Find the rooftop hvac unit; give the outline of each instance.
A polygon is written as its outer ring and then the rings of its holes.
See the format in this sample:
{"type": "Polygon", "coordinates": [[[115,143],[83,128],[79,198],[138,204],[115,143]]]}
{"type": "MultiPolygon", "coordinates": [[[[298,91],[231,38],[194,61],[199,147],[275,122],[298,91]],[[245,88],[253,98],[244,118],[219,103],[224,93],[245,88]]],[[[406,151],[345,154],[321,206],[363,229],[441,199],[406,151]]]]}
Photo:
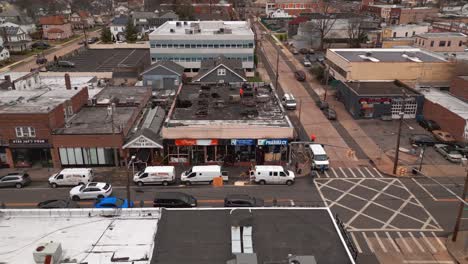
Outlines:
{"type": "Polygon", "coordinates": [[[193,30],[189,29],[186,29],[185,32],[187,34],[193,34],[193,30]]]}
{"type": "Polygon", "coordinates": [[[181,26],[181,22],[177,21],[176,24],[177,27],[180,27],[181,26]]]}
{"type": "Polygon", "coordinates": [[[175,33],[175,29],[172,29],[171,27],[170,31],[171,33],[175,33]]]}
{"type": "Polygon", "coordinates": [[[50,243],[40,243],[36,248],[33,253],[33,256],[35,263],[41,263],[41,264],[45,263],[46,258],[51,258],[51,260],[49,263],[53,264],[57,264],[60,262],[62,255],[62,248],[60,243],[48,242],[50,243]],[[46,257],[49,256],[51,257],[46,257]]]}

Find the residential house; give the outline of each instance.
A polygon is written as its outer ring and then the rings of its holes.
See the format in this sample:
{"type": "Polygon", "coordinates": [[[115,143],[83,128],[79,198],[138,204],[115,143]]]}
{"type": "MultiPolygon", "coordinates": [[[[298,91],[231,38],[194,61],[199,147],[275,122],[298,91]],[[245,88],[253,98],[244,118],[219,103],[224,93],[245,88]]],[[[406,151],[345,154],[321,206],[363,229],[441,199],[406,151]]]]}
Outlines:
{"type": "Polygon", "coordinates": [[[141,74],[143,81],[143,86],[152,86],[153,90],[166,89],[175,89],[183,82],[185,78],[184,71],[184,67],[172,61],[164,60],[165,61],[160,61],[154,64],[149,68],[141,74]]]}
{"type": "Polygon", "coordinates": [[[10,58],[10,54],[8,50],[8,49],[3,46],[0,46],[0,62],[3,61],[7,60],[10,58]]]}
{"type": "Polygon", "coordinates": [[[427,33],[416,36],[415,43],[414,45],[434,52],[460,52],[464,51],[466,47],[465,44],[468,39],[466,35],[462,33],[456,32],[430,32],[432,33],[427,33]]]}
{"type": "Polygon", "coordinates": [[[228,59],[223,56],[213,59],[208,59],[202,60],[200,69],[198,74],[192,78],[193,82],[208,83],[240,83],[247,82],[247,80],[244,69],[242,67],[242,60],[238,59],[228,59]]]}
{"type": "Polygon", "coordinates": [[[114,13],[117,15],[128,15],[130,10],[129,9],[129,8],[123,5],[120,5],[114,9],[114,13]]]}
{"type": "Polygon", "coordinates": [[[3,47],[7,48],[11,53],[18,53],[25,52],[31,49],[32,41],[29,35],[19,26],[9,22],[7,23],[0,24],[0,33],[4,41],[3,47]]]}
{"type": "Polygon", "coordinates": [[[41,17],[39,20],[40,25],[42,25],[43,33],[43,39],[53,40],[57,40],[70,38],[73,34],[71,23],[65,17],[60,15],[52,16],[41,17]]]}
{"type": "Polygon", "coordinates": [[[384,27],[382,29],[378,39],[374,43],[376,47],[391,48],[397,46],[413,46],[415,36],[421,34],[425,33],[429,31],[429,23],[422,23],[420,24],[396,25],[392,25],[384,27]]]}
{"type": "Polygon", "coordinates": [[[161,11],[156,10],[155,12],[133,12],[132,16],[132,20],[134,24],[140,32],[144,33],[153,28],[156,28],[168,21],[175,21],[179,20],[179,16],[173,11],[161,11]]]}
{"type": "Polygon", "coordinates": [[[120,15],[122,16],[115,17],[113,18],[111,23],[110,23],[109,27],[114,40],[119,41],[125,41],[125,33],[129,18],[126,16],[120,15]]]}
{"type": "Polygon", "coordinates": [[[73,29],[77,29],[90,28],[94,27],[95,23],[94,17],[88,12],[86,11],[79,11],[71,14],[70,19],[73,29]]]}
{"type": "Polygon", "coordinates": [[[33,20],[33,19],[17,9],[15,6],[11,5],[5,5],[1,7],[0,17],[0,21],[13,23],[21,27],[23,31],[24,31],[28,34],[36,32],[36,26],[33,20]]]}
{"type": "Polygon", "coordinates": [[[368,14],[380,19],[384,22],[391,24],[399,24],[420,23],[424,21],[429,18],[436,16],[438,12],[438,9],[429,7],[418,7],[414,8],[406,7],[399,5],[382,5],[371,4],[367,5],[361,5],[361,12],[368,14]]]}

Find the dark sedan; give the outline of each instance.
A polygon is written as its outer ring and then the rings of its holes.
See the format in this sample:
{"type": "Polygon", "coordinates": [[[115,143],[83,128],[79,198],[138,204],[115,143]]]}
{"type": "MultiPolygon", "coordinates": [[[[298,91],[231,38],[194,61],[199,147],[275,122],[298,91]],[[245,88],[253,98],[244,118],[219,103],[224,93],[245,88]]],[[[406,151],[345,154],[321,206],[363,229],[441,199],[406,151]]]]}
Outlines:
{"type": "Polygon", "coordinates": [[[429,131],[438,130],[442,129],[441,128],[436,122],[432,120],[422,119],[423,120],[419,120],[418,122],[420,126],[429,131]]]}
{"type": "Polygon", "coordinates": [[[37,207],[41,209],[51,209],[70,208],[80,208],[78,204],[74,201],[70,200],[52,199],[53,200],[48,200],[38,203],[37,207]]]}
{"type": "Polygon", "coordinates": [[[196,207],[197,205],[197,199],[194,197],[190,195],[180,192],[159,192],[161,193],[157,193],[155,198],[153,202],[153,206],[155,207],[174,208],[187,208],[196,207]]]}
{"type": "Polygon", "coordinates": [[[415,134],[410,137],[410,142],[412,145],[425,146],[434,146],[437,142],[432,136],[423,134],[415,134]]]}
{"type": "Polygon", "coordinates": [[[239,194],[231,194],[233,195],[228,195],[224,200],[224,206],[227,207],[263,207],[264,205],[264,200],[247,195],[239,194]]]}

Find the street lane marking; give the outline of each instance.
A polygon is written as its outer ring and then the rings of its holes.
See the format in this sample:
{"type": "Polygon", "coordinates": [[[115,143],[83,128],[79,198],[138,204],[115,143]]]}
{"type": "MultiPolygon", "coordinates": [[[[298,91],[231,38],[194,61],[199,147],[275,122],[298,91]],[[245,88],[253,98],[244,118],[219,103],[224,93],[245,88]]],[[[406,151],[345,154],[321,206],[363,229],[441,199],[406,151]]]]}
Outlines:
{"type": "MultiPolygon", "coordinates": [[[[316,172],[315,175],[319,178],[321,178],[320,173],[316,172]]],[[[313,171],[310,172],[315,173],[313,171]]]]}
{"type": "Polygon", "coordinates": [[[407,233],[410,235],[412,239],[420,250],[420,251],[425,252],[424,248],[422,246],[417,240],[414,235],[410,232],[407,233]]]}
{"type": "MultiPolygon", "coordinates": [[[[323,203],[324,207],[330,208],[327,205],[327,204],[326,200],[324,196],[320,190],[319,184],[318,181],[314,181],[314,185],[316,186],[317,190],[319,190],[318,192],[323,203]]],[[[331,180],[327,180],[327,184],[329,181],[331,180]]]]}
{"type": "Polygon", "coordinates": [[[340,170],[345,177],[348,177],[344,171],[342,167],[339,167],[340,170]]]}
{"type": "Polygon", "coordinates": [[[374,249],[372,244],[370,240],[368,239],[365,233],[362,233],[363,236],[368,246],[372,253],[374,253],[374,249]]]}
{"type": "Polygon", "coordinates": [[[402,242],[410,253],[414,252],[412,251],[411,246],[410,248],[407,242],[405,237],[404,239],[400,232],[397,232],[397,233],[400,238],[402,242]]]}
{"type": "Polygon", "coordinates": [[[373,233],[379,244],[385,253],[387,253],[387,250],[385,246],[379,237],[376,232],[373,232],[373,233]]]}
{"type": "Polygon", "coordinates": [[[395,242],[388,232],[385,232],[386,235],[390,241],[394,248],[397,252],[401,252],[399,248],[396,244],[395,242]]]}
{"type": "Polygon", "coordinates": [[[422,237],[426,243],[429,247],[432,252],[434,253],[438,252],[437,251],[432,244],[433,243],[430,243],[429,239],[425,236],[423,232],[419,232],[422,237]]]}
{"type": "Polygon", "coordinates": [[[437,201],[437,199],[424,187],[418,182],[413,178],[412,177],[412,181],[416,184],[425,192],[435,201],[437,201]]]}
{"type": "Polygon", "coordinates": [[[384,176],[377,170],[379,169],[376,169],[375,167],[373,168],[376,173],[381,177],[383,178],[384,176]]]}
{"type": "Polygon", "coordinates": [[[356,247],[359,253],[363,253],[363,252],[354,234],[354,232],[350,232],[351,236],[356,247]]]}
{"type": "Polygon", "coordinates": [[[330,176],[327,171],[324,171],[325,174],[327,178],[330,178],[330,176]]]}
{"type": "Polygon", "coordinates": [[[350,168],[347,169],[350,171],[354,178],[356,178],[357,177],[353,170],[350,168]]]}
{"type": "Polygon", "coordinates": [[[336,178],[339,178],[334,168],[331,168],[332,171],[336,178]]]}
{"type": "Polygon", "coordinates": [[[444,244],[440,239],[434,232],[431,232],[431,233],[436,240],[443,249],[446,250],[446,246],[444,244]]]}
{"type": "Polygon", "coordinates": [[[361,169],[357,167],[356,169],[357,169],[362,176],[362,177],[366,178],[365,174],[360,170],[361,169]]]}
{"type": "Polygon", "coordinates": [[[292,207],[296,206],[295,205],[294,200],[290,199],[289,201],[292,207]]]}
{"type": "MultiPolygon", "coordinates": [[[[361,182],[365,180],[363,179],[362,179],[357,182],[351,184],[355,184],[353,186],[346,191],[344,192],[328,206],[331,208],[334,204],[336,204],[343,198],[351,192],[354,188],[358,187],[361,182]]],[[[329,187],[331,186],[326,186],[329,187]]]]}
{"type": "Polygon", "coordinates": [[[375,178],[375,177],[367,167],[365,167],[365,169],[371,176],[371,177],[375,178]]]}
{"type": "Polygon", "coordinates": [[[384,228],[386,228],[387,225],[388,224],[392,222],[394,218],[400,214],[404,215],[401,212],[402,209],[406,207],[406,206],[410,201],[410,199],[408,199],[404,202],[403,202],[397,210],[393,212],[393,215],[388,219],[387,224],[385,224],[383,227],[384,228]]]}
{"type": "Polygon", "coordinates": [[[431,260],[404,260],[403,263],[410,264],[455,264],[455,262],[451,261],[432,260],[431,260]]]}

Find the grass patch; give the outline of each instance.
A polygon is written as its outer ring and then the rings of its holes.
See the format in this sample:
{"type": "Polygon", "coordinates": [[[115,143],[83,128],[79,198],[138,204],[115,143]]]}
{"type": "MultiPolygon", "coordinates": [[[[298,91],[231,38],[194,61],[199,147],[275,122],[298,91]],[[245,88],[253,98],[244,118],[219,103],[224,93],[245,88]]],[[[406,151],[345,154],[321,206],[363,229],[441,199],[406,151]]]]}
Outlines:
{"type": "Polygon", "coordinates": [[[260,73],[256,72],[254,77],[247,77],[248,82],[263,82],[263,81],[259,75],[259,74],[260,73]]]}

